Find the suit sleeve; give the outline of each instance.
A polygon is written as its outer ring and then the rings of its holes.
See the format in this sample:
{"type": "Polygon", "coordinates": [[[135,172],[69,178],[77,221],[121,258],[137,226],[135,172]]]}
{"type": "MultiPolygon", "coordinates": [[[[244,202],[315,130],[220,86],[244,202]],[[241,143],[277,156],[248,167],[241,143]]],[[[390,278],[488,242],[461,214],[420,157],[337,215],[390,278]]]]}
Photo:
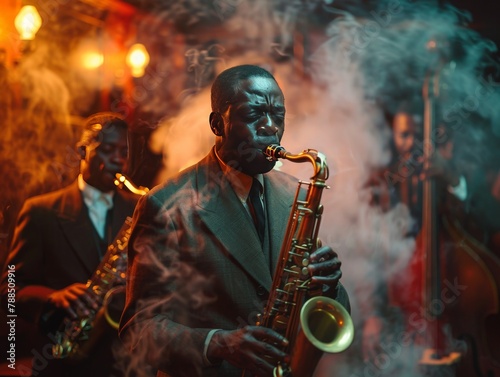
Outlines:
{"type": "Polygon", "coordinates": [[[5,308],[8,290],[7,269],[15,265],[16,313],[28,321],[35,323],[38,321],[49,296],[54,290],[47,287],[43,286],[44,279],[42,266],[44,262],[42,231],[39,225],[44,218],[43,210],[33,205],[31,201],[27,201],[23,206],[19,214],[12,241],[9,255],[7,259],[6,269],[3,274],[1,286],[2,304],[5,308]]]}
{"type": "Polygon", "coordinates": [[[127,292],[126,302],[120,325],[120,337],[134,354],[144,358],[154,367],[177,376],[200,376],[202,367],[204,342],[210,329],[194,328],[191,324],[191,319],[197,310],[192,301],[192,295],[186,287],[193,285],[195,276],[189,264],[182,260],[182,247],[186,247],[182,240],[185,236],[182,224],[173,220],[175,213],[162,209],[162,203],[153,196],[147,195],[140,200],[134,213],[133,229],[128,248],[127,292]]]}

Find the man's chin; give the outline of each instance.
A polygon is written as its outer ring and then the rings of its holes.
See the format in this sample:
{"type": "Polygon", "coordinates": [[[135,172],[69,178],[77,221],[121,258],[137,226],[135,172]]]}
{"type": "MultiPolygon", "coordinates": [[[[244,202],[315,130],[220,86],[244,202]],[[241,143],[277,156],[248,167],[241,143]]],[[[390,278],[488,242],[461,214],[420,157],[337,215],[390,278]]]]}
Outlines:
{"type": "Polygon", "coordinates": [[[266,161],[266,165],[267,165],[265,169],[266,170],[262,172],[264,173],[262,174],[267,173],[272,170],[275,166],[276,165],[276,161],[266,161]]]}
{"type": "Polygon", "coordinates": [[[254,176],[258,174],[263,174],[267,173],[272,170],[276,163],[276,161],[270,161],[266,160],[258,164],[258,166],[254,165],[250,166],[244,171],[242,171],[248,175],[254,176]]]}

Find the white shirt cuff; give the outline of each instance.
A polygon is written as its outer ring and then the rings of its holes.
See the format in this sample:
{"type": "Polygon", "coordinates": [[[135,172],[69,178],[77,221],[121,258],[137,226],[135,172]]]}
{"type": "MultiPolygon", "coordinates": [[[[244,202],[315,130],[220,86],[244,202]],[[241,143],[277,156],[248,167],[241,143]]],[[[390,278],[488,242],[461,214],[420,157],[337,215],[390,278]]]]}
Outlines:
{"type": "Polygon", "coordinates": [[[203,362],[204,366],[209,366],[213,365],[208,358],[207,355],[209,345],[213,336],[216,332],[222,330],[220,329],[214,329],[210,330],[206,337],[204,345],[203,356],[203,362]]]}

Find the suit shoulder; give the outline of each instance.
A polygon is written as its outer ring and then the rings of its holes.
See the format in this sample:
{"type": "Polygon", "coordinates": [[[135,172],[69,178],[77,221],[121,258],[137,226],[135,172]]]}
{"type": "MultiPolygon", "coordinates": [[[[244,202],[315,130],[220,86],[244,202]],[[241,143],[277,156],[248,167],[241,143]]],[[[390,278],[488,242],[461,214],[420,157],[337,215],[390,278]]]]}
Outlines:
{"type": "Polygon", "coordinates": [[[67,192],[69,192],[69,186],[58,190],[47,193],[42,194],[31,197],[25,200],[23,207],[33,209],[52,209],[56,207],[60,204],[67,192]]]}
{"type": "Polygon", "coordinates": [[[195,167],[193,166],[181,172],[175,176],[169,178],[162,183],[154,187],[148,194],[162,201],[169,197],[173,194],[184,188],[194,187],[195,183],[195,167]]]}

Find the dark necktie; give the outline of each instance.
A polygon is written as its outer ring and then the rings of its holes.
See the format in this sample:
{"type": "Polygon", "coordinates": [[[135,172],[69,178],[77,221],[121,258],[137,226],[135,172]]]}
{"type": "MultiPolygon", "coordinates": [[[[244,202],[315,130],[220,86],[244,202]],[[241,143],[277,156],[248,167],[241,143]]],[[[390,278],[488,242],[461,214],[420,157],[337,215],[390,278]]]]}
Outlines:
{"type": "Polygon", "coordinates": [[[248,199],[252,209],[254,221],[261,243],[263,244],[265,229],[265,219],[264,210],[260,196],[261,186],[260,182],[254,178],[250,191],[248,199]]]}
{"type": "Polygon", "coordinates": [[[108,209],[106,216],[105,231],[104,239],[109,245],[112,241],[112,230],[111,230],[113,214],[113,207],[112,207],[108,209]]]}

